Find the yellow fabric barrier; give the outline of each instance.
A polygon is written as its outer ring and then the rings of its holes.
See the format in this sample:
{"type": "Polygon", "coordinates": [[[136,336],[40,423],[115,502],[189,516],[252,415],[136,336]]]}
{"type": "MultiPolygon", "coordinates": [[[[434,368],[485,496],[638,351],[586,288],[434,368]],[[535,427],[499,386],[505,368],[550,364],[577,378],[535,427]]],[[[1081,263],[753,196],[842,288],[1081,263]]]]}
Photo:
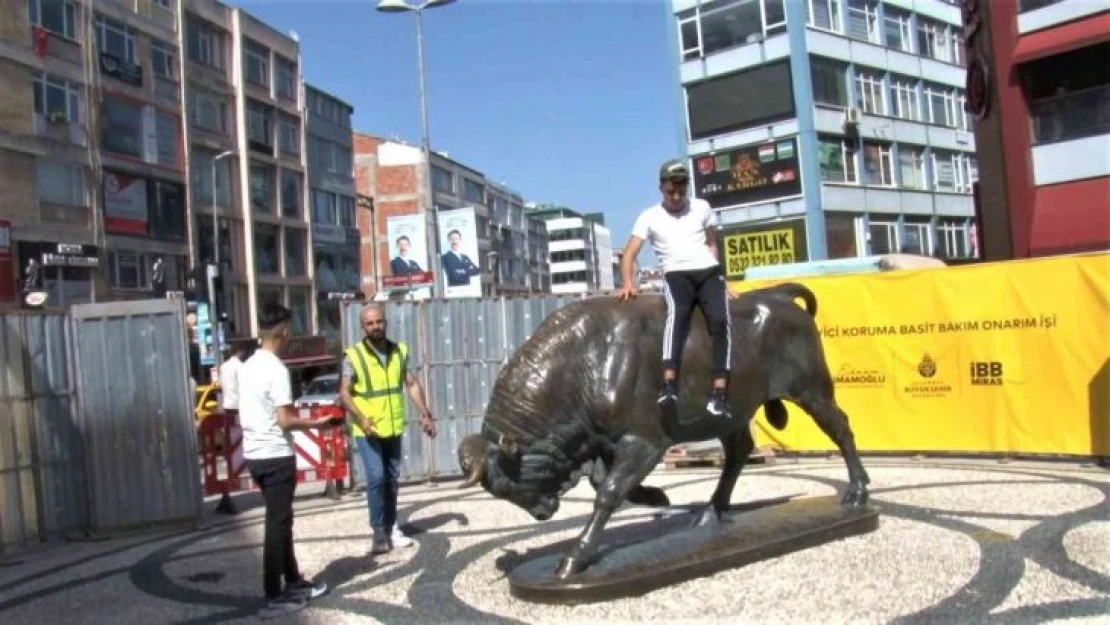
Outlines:
{"type": "MultiPolygon", "coordinates": [[[[784,282],[799,282],[814,291],[818,301],[817,319],[829,365],[835,379],[837,400],[848,415],[860,450],[878,451],[1018,452],[1044,454],[1110,455],[1110,253],[1093,254],[863,275],[790,278],[753,282],[729,282],[733,291],[740,292],[784,282]]],[[[753,427],[758,445],[770,445],[786,450],[831,450],[836,448],[801,409],[788,402],[789,426],[781,433],[768,425],[761,409],[753,427]]]]}

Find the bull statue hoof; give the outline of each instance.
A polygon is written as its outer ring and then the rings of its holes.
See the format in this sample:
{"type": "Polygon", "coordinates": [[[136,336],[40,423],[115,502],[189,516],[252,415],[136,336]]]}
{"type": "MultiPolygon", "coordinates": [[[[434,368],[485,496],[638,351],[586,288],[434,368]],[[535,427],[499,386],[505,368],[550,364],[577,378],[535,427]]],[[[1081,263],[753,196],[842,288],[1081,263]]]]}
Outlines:
{"type": "Polygon", "coordinates": [[[851,485],[847,490],[841,501],[842,506],[849,508],[861,508],[866,506],[869,501],[869,493],[866,487],[851,485]]]}
{"type": "Polygon", "coordinates": [[[732,522],[714,504],[710,504],[703,507],[701,511],[695,518],[692,527],[702,527],[724,525],[732,522]]]}
{"type": "Polygon", "coordinates": [[[555,570],[554,576],[558,579],[565,580],[575,575],[582,573],[588,568],[589,564],[587,561],[573,556],[566,556],[560,560],[555,570]]]}

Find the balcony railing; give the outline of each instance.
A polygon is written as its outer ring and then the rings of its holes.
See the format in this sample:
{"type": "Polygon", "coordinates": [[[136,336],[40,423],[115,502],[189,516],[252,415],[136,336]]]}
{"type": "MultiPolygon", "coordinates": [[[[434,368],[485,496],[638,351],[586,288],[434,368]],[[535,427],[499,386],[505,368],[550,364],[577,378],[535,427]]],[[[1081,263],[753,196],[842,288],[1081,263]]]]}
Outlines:
{"type": "Polygon", "coordinates": [[[1033,101],[1031,107],[1035,144],[1047,144],[1105,134],[1110,134],[1110,84],[1033,101]]]}

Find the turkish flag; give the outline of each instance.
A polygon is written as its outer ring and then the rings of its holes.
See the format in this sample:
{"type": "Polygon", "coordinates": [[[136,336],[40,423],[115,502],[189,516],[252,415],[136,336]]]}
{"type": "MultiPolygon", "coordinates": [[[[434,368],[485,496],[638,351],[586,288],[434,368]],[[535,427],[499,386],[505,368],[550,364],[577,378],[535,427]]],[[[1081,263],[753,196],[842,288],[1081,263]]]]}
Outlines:
{"type": "Polygon", "coordinates": [[[45,57],[47,53],[50,36],[48,31],[40,26],[33,26],[33,42],[35,54],[41,58],[45,57]]]}

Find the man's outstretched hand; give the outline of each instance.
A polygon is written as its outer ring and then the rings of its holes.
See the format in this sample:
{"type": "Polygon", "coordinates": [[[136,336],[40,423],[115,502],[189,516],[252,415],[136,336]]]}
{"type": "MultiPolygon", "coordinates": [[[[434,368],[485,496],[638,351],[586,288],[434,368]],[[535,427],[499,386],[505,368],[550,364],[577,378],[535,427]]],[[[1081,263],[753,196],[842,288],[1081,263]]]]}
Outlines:
{"type": "Polygon", "coordinates": [[[625,286],[614,295],[621,301],[626,301],[636,297],[639,293],[639,289],[634,286],[625,286]]]}

